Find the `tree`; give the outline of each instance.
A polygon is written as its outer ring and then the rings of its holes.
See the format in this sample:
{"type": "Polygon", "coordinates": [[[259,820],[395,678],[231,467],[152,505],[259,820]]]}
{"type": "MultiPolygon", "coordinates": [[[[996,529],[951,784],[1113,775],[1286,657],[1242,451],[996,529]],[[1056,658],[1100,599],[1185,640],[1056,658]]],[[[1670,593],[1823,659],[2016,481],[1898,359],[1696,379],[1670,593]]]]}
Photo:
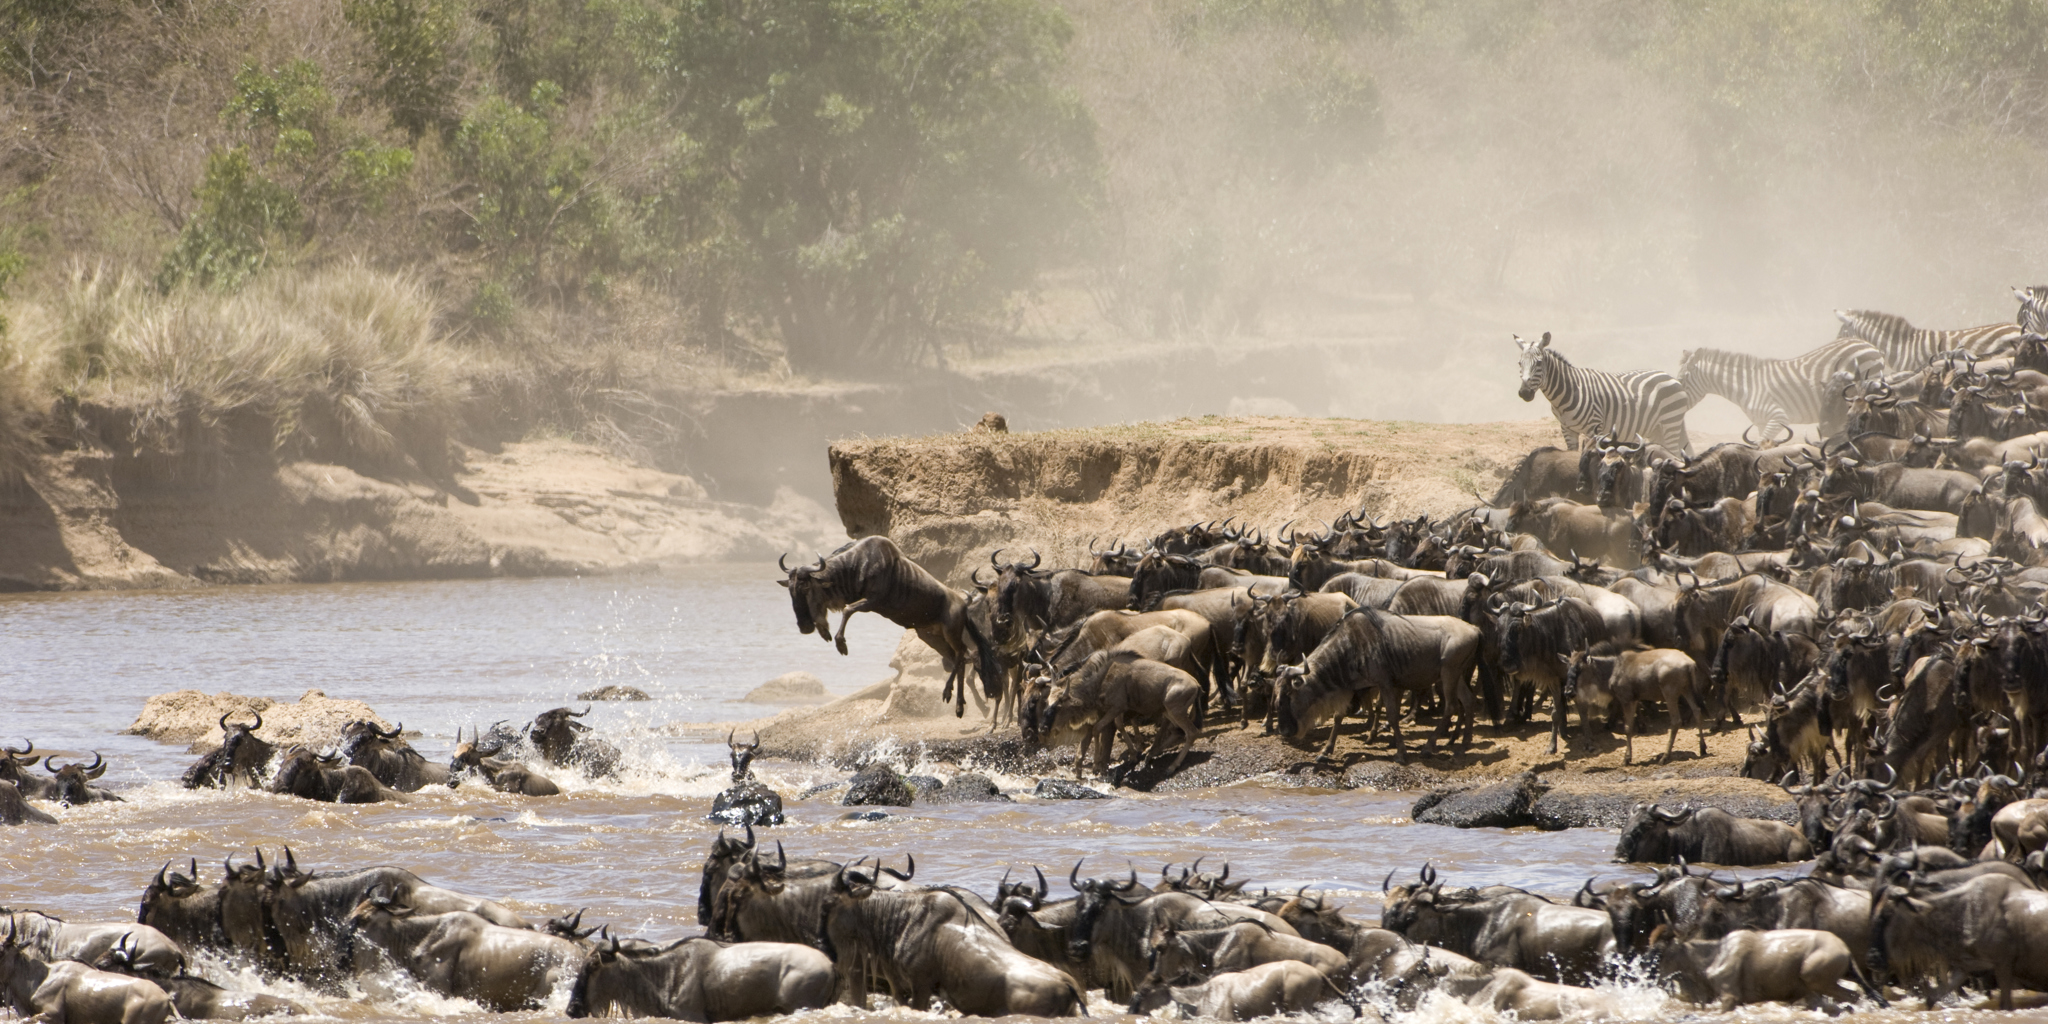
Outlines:
{"type": "Polygon", "coordinates": [[[696,146],[688,186],[709,210],[698,251],[717,253],[739,302],[778,333],[793,366],[813,370],[841,370],[877,359],[900,360],[935,351],[949,334],[980,325],[1045,268],[1069,253],[1098,178],[1093,122],[1077,98],[1057,84],[1070,29],[1062,14],[1039,0],[685,0],[661,51],[679,127],[696,146]]]}

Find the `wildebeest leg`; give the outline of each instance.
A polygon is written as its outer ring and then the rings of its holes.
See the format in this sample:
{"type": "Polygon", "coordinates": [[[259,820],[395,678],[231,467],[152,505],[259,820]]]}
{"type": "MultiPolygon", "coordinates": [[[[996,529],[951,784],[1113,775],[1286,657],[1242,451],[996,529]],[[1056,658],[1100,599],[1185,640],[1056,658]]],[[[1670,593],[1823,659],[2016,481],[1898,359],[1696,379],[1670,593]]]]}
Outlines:
{"type": "Polygon", "coordinates": [[[855,613],[866,610],[867,599],[863,598],[853,602],[842,609],[837,635],[833,639],[837,651],[843,655],[848,655],[845,633],[848,619],[855,613]]]}
{"type": "MultiPolygon", "coordinates": [[[[1633,736],[1635,732],[1637,704],[1635,700],[1623,700],[1621,709],[1625,742],[1624,765],[1633,765],[1633,736]]],[[[1675,742],[1676,728],[1675,724],[1677,713],[1674,709],[1671,713],[1674,721],[1671,736],[1675,742]]],[[[1667,749],[1666,761],[1670,755],[1667,749]]]]}
{"type": "Polygon", "coordinates": [[[1562,681],[1560,680],[1554,685],[1553,694],[1554,698],[1551,735],[1548,754],[1556,754],[1559,750],[1566,712],[1566,705],[1562,692],[1562,681]]]}
{"type": "MultiPolygon", "coordinates": [[[[1379,705],[1387,710],[1386,719],[1398,764],[1406,764],[1406,752],[1400,728],[1400,707],[1401,691],[1383,687],[1379,691],[1379,705]]],[[[1336,732],[1333,724],[1331,743],[1333,749],[1336,732]]]]}

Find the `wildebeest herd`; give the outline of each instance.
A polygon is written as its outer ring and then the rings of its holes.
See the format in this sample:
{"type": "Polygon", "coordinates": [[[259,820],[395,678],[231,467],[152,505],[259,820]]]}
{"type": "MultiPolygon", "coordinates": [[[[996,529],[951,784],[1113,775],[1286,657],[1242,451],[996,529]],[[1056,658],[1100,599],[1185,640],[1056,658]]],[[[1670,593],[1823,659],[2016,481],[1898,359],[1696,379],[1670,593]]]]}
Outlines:
{"type": "Polygon", "coordinates": [[[223,988],[187,973],[195,952],[330,993],[370,974],[399,971],[429,991],[507,1012],[565,999],[569,1016],[734,1020],[888,997],[907,1007],[945,1006],[971,1016],[1086,1016],[1090,991],[1140,1014],[1177,1004],[1183,1013],[1228,1021],[1337,1008],[1362,1018],[1413,1009],[1433,995],[1524,1019],[1624,1016],[1623,997],[1608,981],[1651,978],[1687,1001],[1720,1007],[1779,1000],[1832,1010],[1867,997],[1883,1006],[1888,987],[1923,996],[1930,1007],[1965,983],[1996,991],[2009,1009],[2014,988],[2048,988],[2048,901],[2030,874],[2003,862],[1971,863],[1918,849],[1856,861],[1823,861],[1809,877],[1721,879],[1679,865],[1647,881],[1584,887],[1564,901],[1505,886],[1449,890],[1431,866],[1400,886],[1388,874],[1380,925],[1364,925],[1316,892],[1253,890],[1229,868],[1163,867],[1157,882],[1067,873],[1073,896],[1055,900],[1041,867],[1017,882],[1006,871],[991,896],[960,885],[917,883],[914,856],[899,869],[864,857],[849,863],[789,857],[778,841],[771,853],[749,827],[743,840],[719,833],[704,858],[697,915],[707,934],[666,943],[620,938],[575,914],[532,922],[497,900],[444,889],[396,866],[332,872],[304,868],[288,848],[276,860],[224,861],[219,882],[205,883],[196,862],[162,867],[143,890],[136,923],[71,923],[36,911],[0,909],[0,984],[18,1009],[68,1021],[155,1024],[169,1015],[231,1019],[306,1012],[293,1000],[223,988]]]}

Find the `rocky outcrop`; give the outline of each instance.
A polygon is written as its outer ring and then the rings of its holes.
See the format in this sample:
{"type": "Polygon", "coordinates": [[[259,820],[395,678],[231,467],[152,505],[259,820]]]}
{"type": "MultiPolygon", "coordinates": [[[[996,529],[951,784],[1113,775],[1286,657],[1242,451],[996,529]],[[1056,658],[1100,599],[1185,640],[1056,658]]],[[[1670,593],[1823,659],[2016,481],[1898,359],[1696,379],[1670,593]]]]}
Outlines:
{"type": "Polygon", "coordinates": [[[616,701],[633,702],[650,700],[649,695],[635,687],[613,684],[585,691],[577,695],[576,699],[586,701],[616,701]]]}
{"type": "Polygon", "coordinates": [[[958,584],[997,547],[1036,548],[1054,565],[1086,565],[1088,541],[1150,536],[1172,525],[1227,516],[1274,528],[1289,519],[1327,520],[1348,509],[1381,514],[1445,513],[1473,505],[1475,489],[1490,494],[1530,448],[1555,440],[1551,422],[1447,425],[1269,417],[1202,418],[1092,429],[1013,434],[979,431],[920,438],[840,441],[829,450],[835,501],[848,536],[888,535],[925,568],[958,584]]]}
{"type": "Polygon", "coordinates": [[[190,752],[203,755],[221,745],[220,717],[226,714],[233,722],[249,723],[259,713],[264,721],[254,735],[279,747],[299,744],[324,749],[338,741],[343,728],[352,721],[368,720],[387,730],[394,726],[361,701],[331,698],[318,689],[307,690],[296,703],[281,703],[267,698],[221,693],[209,695],[195,689],[151,696],[134,722],[123,732],[166,742],[190,742],[190,752]]]}
{"type": "Polygon", "coordinates": [[[915,801],[916,791],[905,778],[887,765],[877,764],[868,767],[855,774],[841,802],[844,806],[878,805],[885,806],[909,806],[915,801]]]}
{"type": "Polygon", "coordinates": [[[1797,805],[1787,793],[1770,783],[1735,777],[1712,777],[1677,780],[1648,780],[1613,782],[1598,782],[1582,779],[1560,779],[1530,807],[1530,823],[1543,830],[1559,830],[1569,828],[1625,828],[1632,818],[1636,804],[1659,803],[1674,807],[1683,803],[1717,807],[1739,817],[1766,818],[1797,824],[1797,805]]]}
{"type": "Polygon", "coordinates": [[[823,681],[810,672],[794,671],[772,679],[751,691],[741,698],[742,702],[769,704],[813,704],[822,703],[830,698],[823,681]]]}
{"type": "Polygon", "coordinates": [[[1541,783],[1534,772],[1524,772],[1507,781],[1438,791],[1425,795],[1412,807],[1411,816],[1418,823],[1443,825],[1459,828],[1506,828],[1533,825],[1532,808],[1549,787],[1541,783]]]}

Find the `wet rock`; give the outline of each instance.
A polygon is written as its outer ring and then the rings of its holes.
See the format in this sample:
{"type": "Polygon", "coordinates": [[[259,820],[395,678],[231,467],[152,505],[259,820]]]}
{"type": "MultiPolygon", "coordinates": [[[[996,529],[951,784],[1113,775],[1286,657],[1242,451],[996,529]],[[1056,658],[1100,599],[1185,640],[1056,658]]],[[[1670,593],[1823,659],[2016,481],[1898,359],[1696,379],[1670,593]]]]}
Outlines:
{"type": "Polygon", "coordinates": [[[1073,780],[1051,777],[1039,779],[1033,791],[1033,796],[1040,799],[1069,800],[1073,799],[1090,800],[1111,798],[1110,794],[1092,788],[1073,780]]]}
{"type": "Polygon", "coordinates": [[[909,806],[915,801],[915,792],[907,780],[886,765],[874,765],[857,772],[840,803],[845,806],[872,805],[895,806],[909,806]]]}
{"type": "Polygon", "coordinates": [[[1609,782],[1561,781],[1532,806],[1532,823],[1541,829],[1554,831],[1569,828],[1626,828],[1638,803],[1660,803],[1674,807],[1685,802],[1720,808],[1739,817],[1771,819],[1797,825],[1797,806],[1789,795],[1769,782],[1729,777],[1678,780],[1633,780],[1609,782]]]}
{"type": "Polygon", "coordinates": [[[831,698],[822,680],[808,672],[794,671],[775,678],[757,687],[740,699],[745,702],[768,704],[812,704],[823,703],[831,698]]]}
{"type": "Polygon", "coordinates": [[[739,827],[750,825],[780,825],[784,823],[783,801],[779,794],[759,781],[749,780],[726,789],[715,797],[708,820],[739,827]]]}
{"type": "Polygon", "coordinates": [[[280,703],[266,698],[220,693],[209,695],[195,689],[157,695],[147,699],[144,709],[124,732],[166,742],[191,742],[189,752],[202,755],[220,746],[222,735],[219,718],[226,714],[232,721],[251,722],[259,711],[264,722],[254,735],[281,748],[295,743],[324,750],[338,741],[343,728],[352,721],[367,720],[388,731],[394,725],[361,701],[331,698],[318,689],[307,690],[295,704],[280,703]]]}
{"type": "Polygon", "coordinates": [[[1445,785],[1452,777],[1443,772],[1421,765],[1401,765],[1388,761],[1372,761],[1353,765],[1344,772],[1343,785],[1349,788],[1377,791],[1407,791],[1424,790],[1445,785]]]}
{"type": "Polygon", "coordinates": [[[929,792],[935,792],[943,788],[944,784],[943,780],[931,775],[911,775],[903,777],[917,794],[921,796],[929,792]]]}
{"type": "Polygon", "coordinates": [[[802,791],[797,798],[801,800],[808,800],[816,797],[847,786],[849,780],[842,779],[813,784],[802,791]]]}
{"type": "Polygon", "coordinates": [[[1548,788],[1532,771],[1526,771],[1508,780],[1497,783],[1434,791],[1418,800],[1410,814],[1416,822],[1463,828],[1508,828],[1533,824],[1532,807],[1548,788]]]}
{"type": "Polygon", "coordinates": [[[891,817],[889,812],[873,810],[848,812],[843,814],[836,820],[867,822],[884,820],[891,817]]]}
{"type": "Polygon", "coordinates": [[[576,699],[586,701],[645,701],[651,699],[648,694],[634,687],[621,685],[608,685],[580,693],[576,699]]]}
{"type": "Polygon", "coordinates": [[[928,792],[921,786],[918,791],[919,801],[926,803],[1010,802],[1010,798],[1001,793],[993,781],[986,776],[978,773],[964,773],[955,776],[941,787],[928,792]]]}

